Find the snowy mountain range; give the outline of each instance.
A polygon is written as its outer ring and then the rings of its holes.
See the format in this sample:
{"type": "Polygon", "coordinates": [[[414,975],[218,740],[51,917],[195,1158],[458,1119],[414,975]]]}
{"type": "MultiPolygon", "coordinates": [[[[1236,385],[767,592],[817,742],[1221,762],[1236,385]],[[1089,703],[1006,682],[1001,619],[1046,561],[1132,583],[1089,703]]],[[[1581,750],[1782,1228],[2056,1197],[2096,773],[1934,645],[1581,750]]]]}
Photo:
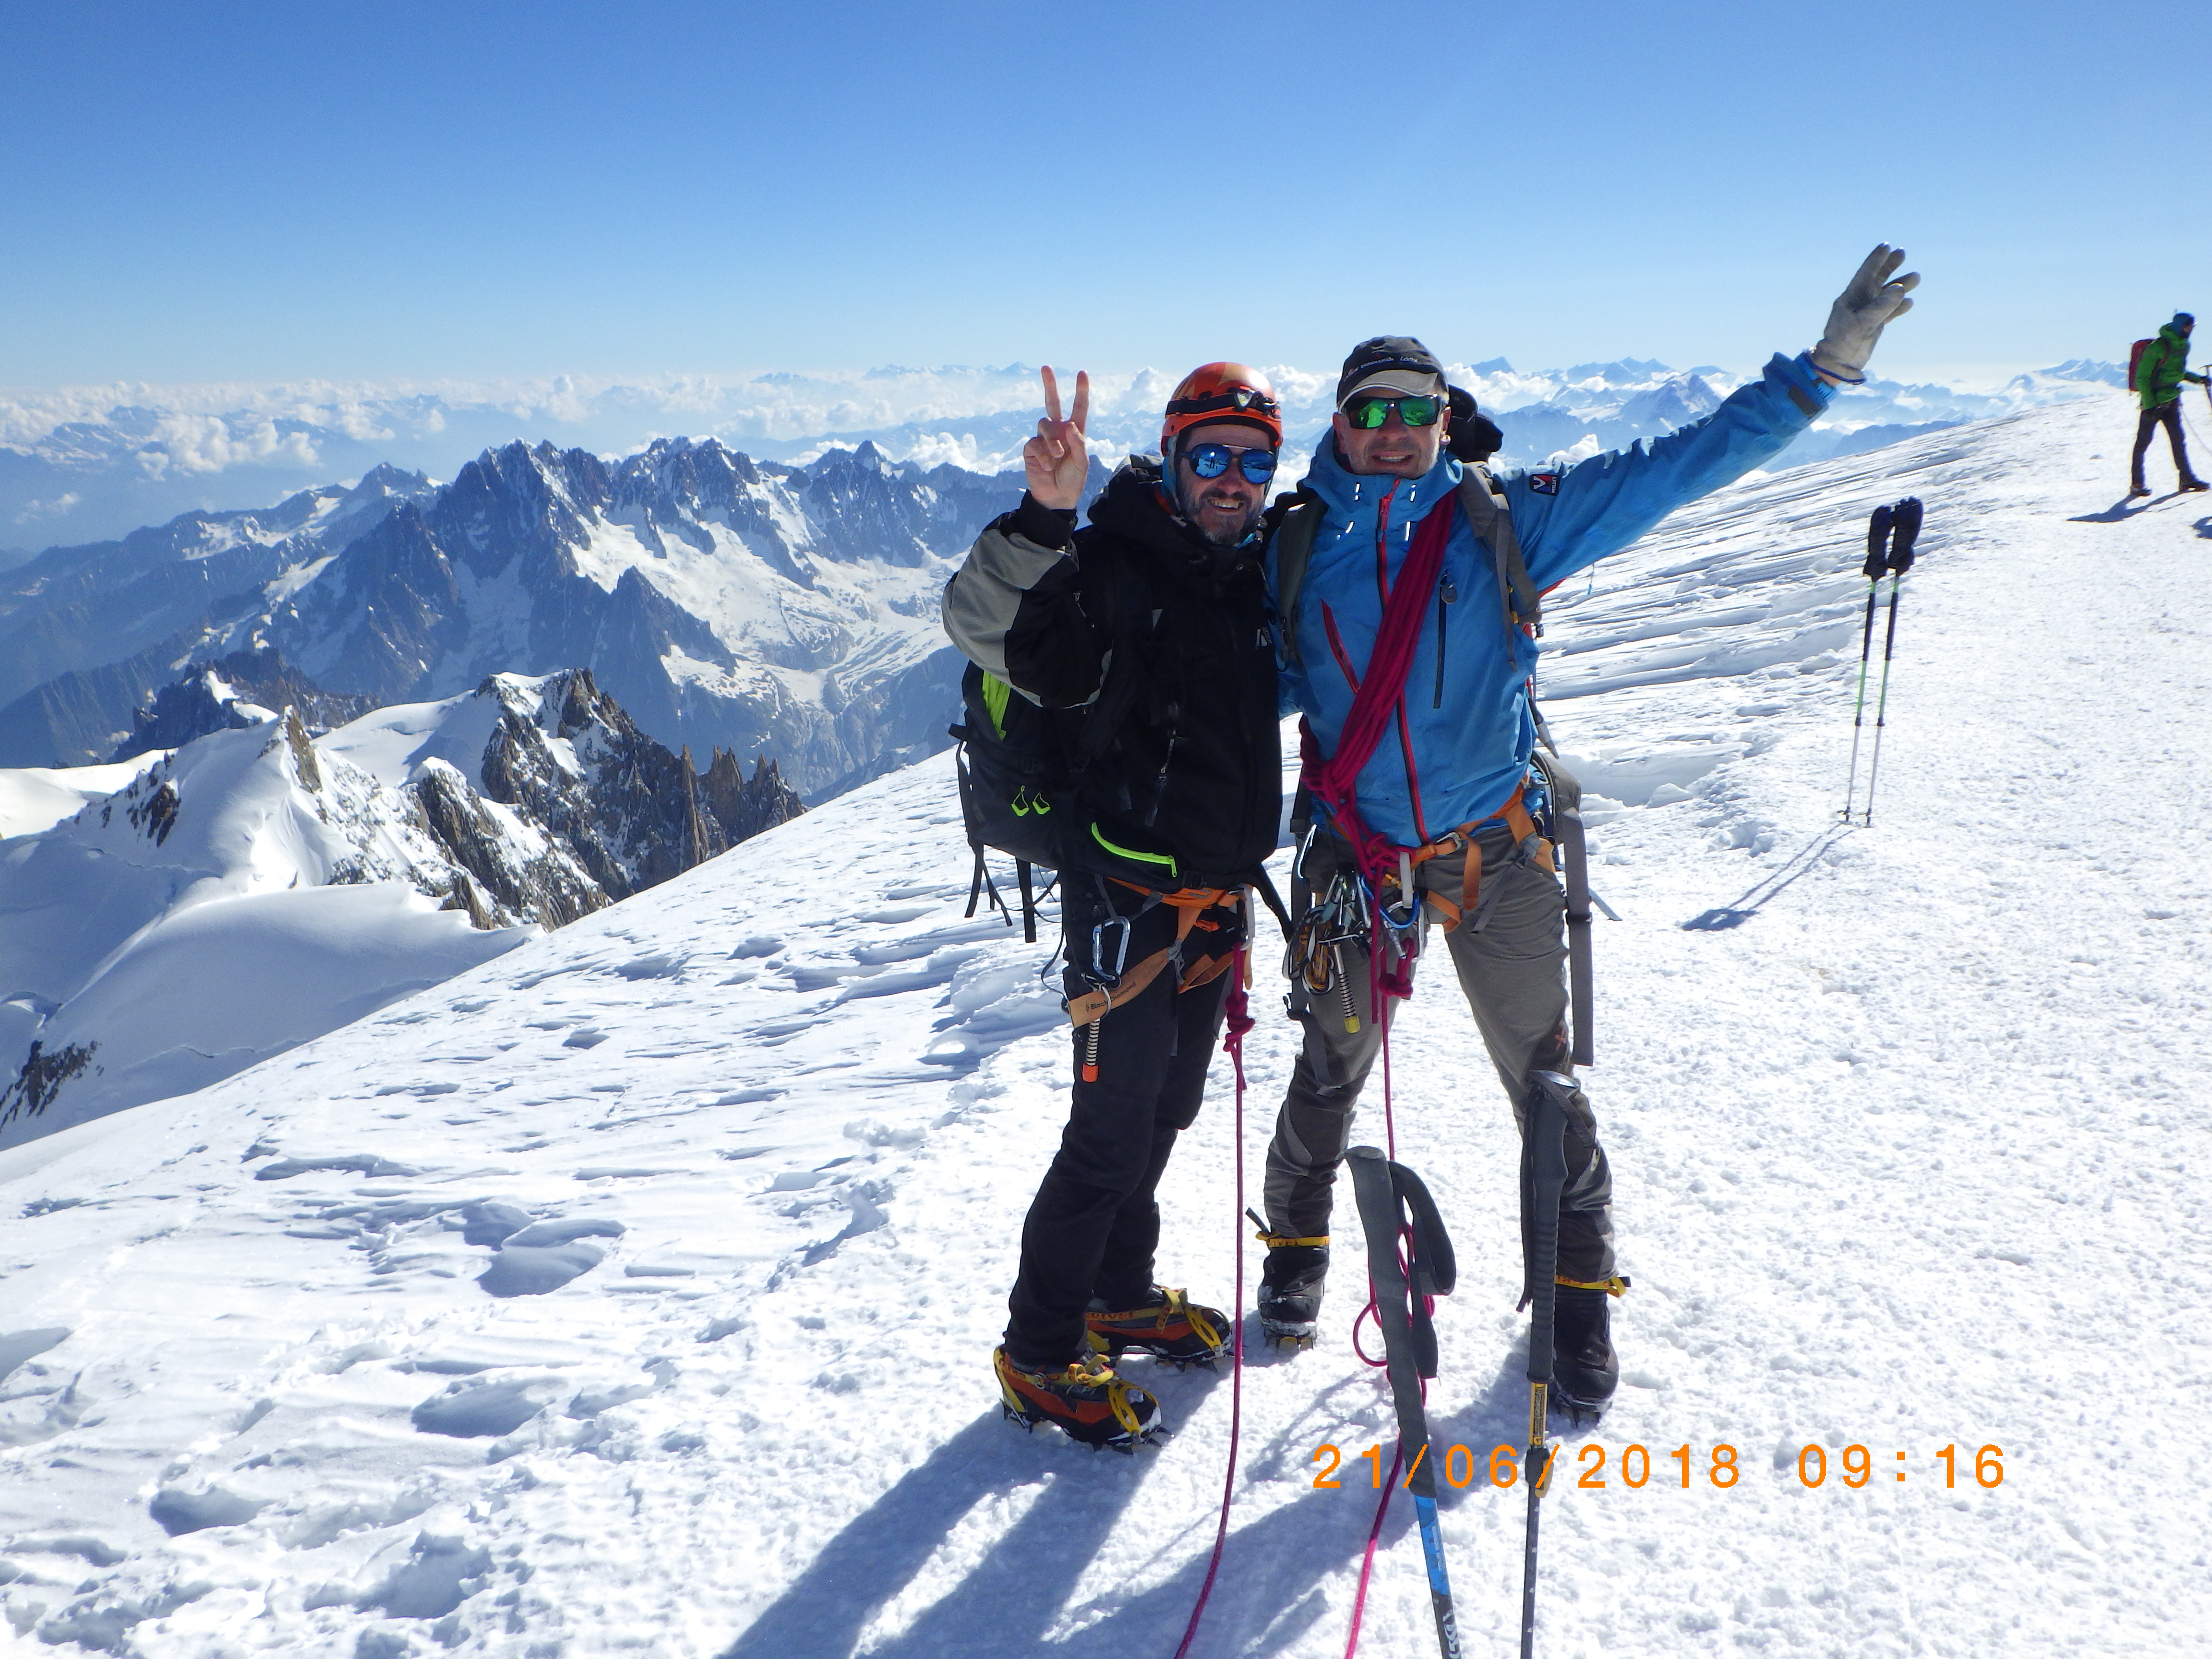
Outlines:
{"type": "Polygon", "coordinates": [[[52,767],[103,761],[132,734],[150,696],[188,659],[273,647],[319,691],[385,702],[451,696],[495,674],[584,667],[664,744],[774,756],[793,786],[814,795],[942,744],[945,713],[957,700],[957,661],[936,624],[936,593],[980,526],[1018,499],[1019,483],[946,466],[894,465],[872,447],[832,452],[804,468],[756,462],[713,441],[665,440],[615,464],[583,451],[517,444],[478,456],[447,486],[385,470],[350,489],[305,492],[267,514],[195,514],[117,543],[52,550],[0,580],[0,763],[52,767]]]}
{"type": "MultiPolygon", "coordinates": [[[[80,394],[49,394],[0,407],[0,518],[6,519],[8,479],[130,477],[134,514],[179,480],[202,493],[272,482],[269,466],[363,463],[357,485],[315,484],[264,510],[199,510],[113,542],[52,548],[0,573],[0,765],[92,764],[128,741],[149,702],[186,662],[257,647],[280,648],[318,692],[380,700],[453,694],[491,673],[586,665],[665,744],[775,754],[799,787],[820,797],[938,745],[956,665],[930,620],[943,564],[1019,487],[1003,477],[1035,421],[1033,372],[1012,364],[1002,369],[884,370],[840,379],[773,374],[740,383],[503,388],[503,400],[271,392],[226,411],[94,410],[80,394]],[[462,433],[509,429],[519,416],[580,434],[628,455],[511,442],[466,459],[447,487],[379,458],[447,465],[462,433]],[[637,441],[638,422],[678,415],[711,437],[637,441]]],[[[1663,432],[1710,411],[1738,377],[1709,366],[1679,374],[1657,362],[1626,360],[1532,374],[1497,359],[1455,369],[1506,429],[1505,461],[1579,457],[1663,432]]],[[[2080,361],[2017,379],[1994,393],[1881,382],[1850,394],[1784,457],[1791,465],[1866,449],[1956,422],[2094,393],[2122,377],[2112,365],[2080,361]]],[[[1092,428],[1102,465],[1152,444],[1169,377],[1149,371],[1097,377],[1092,428]]],[[[1326,422],[1330,376],[1278,368],[1294,456],[1326,422]]],[[[22,526],[94,521],[17,507],[22,526]]]]}
{"type": "MultiPolygon", "coordinates": [[[[626,456],[673,432],[713,438],[760,459],[806,465],[836,447],[872,442],[890,459],[992,473],[1012,465],[1036,416],[1036,372],[1017,362],[999,368],[880,368],[848,375],[775,373],[732,379],[692,375],[641,382],[555,379],[485,385],[105,387],[0,392],[0,572],[39,547],[124,536],[134,527],[243,501],[269,501],[385,465],[448,478],[485,449],[502,449],[521,433],[603,455],[626,456]]],[[[1505,426],[1507,464],[1534,463],[1591,437],[1601,450],[1667,428],[1669,417],[1740,383],[1744,373],[1704,365],[1681,373],[1654,361],[1632,359],[1530,373],[1498,359],[1456,365],[1454,373],[1505,426]]],[[[1823,458],[1866,428],[1892,428],[1891,440],[1931,423],[1988,417],[2124,381],[2114,364],[2079,360],[1983,389],[1879,380],[1845,396],[1792,452],[1793,465],[1823,458]]],[[[1180,370],[1097,374],[1095,432],[1107,461],[1155,444],[1160,407],[1180,370]]],[[[1335,374],[1281,365],[1268,369],[1285,396],[1291,443],[1308,450],[1324,420],[1335,374]]]]}
{"type": "MultiPolygon", "coordinates": [[[[1135,1458],[1103,1456],[1003,1424],[988,1371],[1024,1206],[1063,1123],[1069,1042],[1038,945],[963,912],[968,866],[949,758],[940,755],[212,1087],[0,1150],[0,1643],[8,1653],[504,1659],[1092,1659],[1174,1651],[1206,1575],[1224,1484],[1233,1498],[1222,1565],[1191,1659],[1337,1659],[1375,1536],[1359,1653],[1434,1652],[1423,1554],[1403,1492],[1379,1520],[1364,1453],[1390,1462],[1389,1396],[1354,1352],[1359,1273],[1340,1265],[1310,1352],[1268,1354],[1249,1324],[1243,1378],[1146,1368],[1176,1434],[1135,1458]]],[[[2212,696],[2212,586],[2191,581],[2212,532],[2198,497],[2120,501],[2132,411],[2111,394],[1740,482],[1553,596],[1544,678],[1553,725],[1592,793],[1594,877],[1622,921],[1599,923],[1594,1099],[1611,1150],[1626,1293],[1613,1316],[1623,1386],[1603,1425],[1573,1431],[1545,1512],[1538,1651],[1680,1659],[1719,1652],[2060,1656],[2192,1652],[2212,1620],[2201,1554],[2212,1501],[2187,1449],[2202,1415],[2212,1237],[2190,1184],[2209,1155],[2205,790],[2212,696]],[[1842,826],[1869,509],[1912,494],[1929,520],[1903,598],[1874,828],[1842,826]]],[[[1514,1129],[1447,975],[1393,1018],[1395,1145],[1432,1188],[1459,1249],[1427,1410],[1446,1462],[1440,1521],[1468,1652],[1516,1652],[1524,1495],[1485,1477],[1492,1447],[1520,1443],[1526,1403],[1514,1129]]],[[[1298,1049],[1262,954],[1241,1117],[1225,1060],[1162,1187],[1164,1274],[1224,1306],[1260,1254],[1237,1212],[1298,1049]]],[[[1340,1211],[1340,1263],[1365,1243],[1340,1211]]],[[[1360,1133],[1383,1138],[1372,1085],[1360,1133]]]]}
{"type": "Polygon", "coordinates": [[[396,502],[432,491],[425,477],[377,467],[350,487],[325,485],[299,492],[269,509],[189,513],[159,526],[136,530],[120,541],[52,549],[0,577],[0,765],[74,765],[101,758],[131,732],[133,714],[196,653],[220,652],[213,641],[225,620],[253,614],[264,590],[297,581],[384,516],[396,502]]]}
{"type": "Polygon", "coordinates": [[[0,775],[0,1147],[208,1084],[687,870],[804,810],[769,766],[746,780],[724,750],[704,775],[644,734],[585,672],[489,678],[473,692],[435,702],[391,705],[313,738],[294,708],[277,712],[240,701],[206,668],[196,682],[229,718],[223,727],[142,759],[112,794],[88,799],[76,773],[0,775]]]}

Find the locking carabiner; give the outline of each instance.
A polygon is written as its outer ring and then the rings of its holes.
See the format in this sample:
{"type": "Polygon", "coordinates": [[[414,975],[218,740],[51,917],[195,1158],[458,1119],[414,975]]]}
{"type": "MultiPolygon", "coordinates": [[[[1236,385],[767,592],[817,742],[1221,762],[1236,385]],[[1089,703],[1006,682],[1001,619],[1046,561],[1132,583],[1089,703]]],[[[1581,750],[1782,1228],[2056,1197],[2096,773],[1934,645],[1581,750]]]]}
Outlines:
{"type": "Polygon", "coordinates": [[[1402,933],[1413,928],[1419,917],[1420,896],[1416,886],[1409,854],[1404,849],[1399,849],[1398,902],[1395,906],[1377,896],[1377,908],[1383,921],[1394,932],[1402,933]]]}

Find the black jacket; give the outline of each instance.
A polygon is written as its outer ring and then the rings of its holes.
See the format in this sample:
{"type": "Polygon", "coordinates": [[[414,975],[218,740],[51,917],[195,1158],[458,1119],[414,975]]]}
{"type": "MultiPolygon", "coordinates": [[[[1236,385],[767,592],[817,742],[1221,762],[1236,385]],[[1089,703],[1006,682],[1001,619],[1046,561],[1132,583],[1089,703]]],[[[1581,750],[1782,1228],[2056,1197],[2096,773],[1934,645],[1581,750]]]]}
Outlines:
{"type": "Polygon", "coordinates": [[[1277,844],[1281,785],[1275,644],[1260,564],[1261,537],[1231,550],[1210,544],[1164,503],[1156,462],[1137,457],[1116,471],[1092,507],[1087,527],[1028,498],[985,531],[947,596],[947,628],[969,653],[1057,715],[1066,753],[1074,756],[1095,708],[1125,707],[1110,738],[1076,780],[1073,820],[1060,828],[1064,869],[1095,871],[1158,888],[1234,885],[1249,878],[1277,844]]]}

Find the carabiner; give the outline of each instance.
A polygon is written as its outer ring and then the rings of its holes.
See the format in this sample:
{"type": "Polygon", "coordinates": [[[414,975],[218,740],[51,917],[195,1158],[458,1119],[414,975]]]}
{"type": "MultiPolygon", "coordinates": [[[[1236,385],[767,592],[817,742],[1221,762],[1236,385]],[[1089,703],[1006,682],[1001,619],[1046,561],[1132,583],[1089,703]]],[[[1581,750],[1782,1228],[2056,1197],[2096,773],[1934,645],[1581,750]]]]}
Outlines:
{"type": "Polygon", "coordinates": [[[1091,936],[1093,962],[1091,977],[1103,988],[1119,985],[1126,962],[1132,928],[1131,919],[1115,915],[1094,927],[1091,936]],[[1119,945],[1110,970],[1105,965],[1103,936],[1109,928],[1120,928],[1119,945]]]}
{"type": "Polygon", "coordinates": [[[1415,885],[1409,854],[1404,849],[1400,849],[1398,872],[1399,903],[1395,907],[1377,898],[1377,909],[1385,923],[1394,931],[1402,933],[1412,929],[1419,920],[1420,896],[1415,885]]]}

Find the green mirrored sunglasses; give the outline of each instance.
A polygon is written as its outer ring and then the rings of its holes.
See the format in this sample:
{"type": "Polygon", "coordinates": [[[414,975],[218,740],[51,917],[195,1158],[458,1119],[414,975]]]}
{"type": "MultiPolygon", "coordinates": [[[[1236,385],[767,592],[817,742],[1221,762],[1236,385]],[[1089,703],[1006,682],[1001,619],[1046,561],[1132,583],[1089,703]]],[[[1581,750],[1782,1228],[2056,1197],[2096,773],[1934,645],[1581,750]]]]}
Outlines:
{"type": "Polygon", "coordinates": [[[1433,396],[1407,396],[1391,398],[1365,396],[1356,398],[1343,410],[1355,428],[1370,430],[1384,426],[1392,410],[1395,410],[1408,428],[1425,428],[1436,422],[1445,406],[1445,399],[1433,396]]]}

